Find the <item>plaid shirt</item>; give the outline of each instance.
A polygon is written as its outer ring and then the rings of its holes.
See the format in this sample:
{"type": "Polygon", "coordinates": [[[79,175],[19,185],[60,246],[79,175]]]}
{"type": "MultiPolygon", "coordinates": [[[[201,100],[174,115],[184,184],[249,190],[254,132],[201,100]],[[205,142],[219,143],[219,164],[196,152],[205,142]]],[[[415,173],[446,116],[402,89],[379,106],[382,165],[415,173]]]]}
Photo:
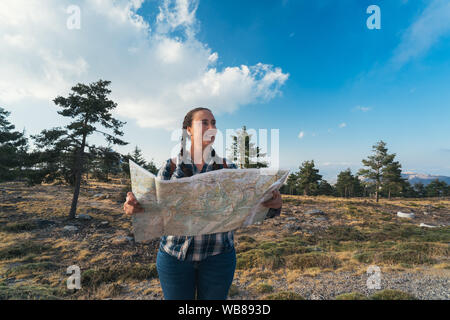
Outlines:
{"type": "MultiPolygon", "coordinates": [[[[219,254],[234,248],[234,230],[231,231],[193,236],[175,236],[169,235],[160,237],[160,250],[161,250],[181,260],[192,261],[200,261],[211,255],[219,254]]],[[[164,165],[160,169],[157,176],[161,179],[168,180],[186,177],[181,167],[182,159],[184,162],[185,168],[192,171],[193,175],[214,170],[214,162],[217,164],[215,169],[223,169],[222,158],[209,156],[200,172],[196,166],[190,162],[191,156],[187,151],[186,156],[183,160],[181,154],[177,155],[175,169],[171,177],[170,175],[171,169],[171,159],[168,159],[164,165]]],[[[281,209],[271,209],[267,217],[272,217],[280,214],[281,209]]],[[[233,163],[226,161],[228,168],[237,170],[237,166],[233,163]]]]}

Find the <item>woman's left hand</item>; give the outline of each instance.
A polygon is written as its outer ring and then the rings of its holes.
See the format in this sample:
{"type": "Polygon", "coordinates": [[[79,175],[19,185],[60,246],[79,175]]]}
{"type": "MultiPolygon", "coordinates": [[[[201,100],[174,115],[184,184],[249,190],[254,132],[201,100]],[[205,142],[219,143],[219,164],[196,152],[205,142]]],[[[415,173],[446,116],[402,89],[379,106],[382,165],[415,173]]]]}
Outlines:
{"type": "Polygon", "coordinates": [[[277,190],[275,190],[271,193],[273,193],[273,198],[266,201],[261,204],[264,206],[270,208],[277,209],[281,208],[282,204],[282,200],[280,192],[277,190]]]}

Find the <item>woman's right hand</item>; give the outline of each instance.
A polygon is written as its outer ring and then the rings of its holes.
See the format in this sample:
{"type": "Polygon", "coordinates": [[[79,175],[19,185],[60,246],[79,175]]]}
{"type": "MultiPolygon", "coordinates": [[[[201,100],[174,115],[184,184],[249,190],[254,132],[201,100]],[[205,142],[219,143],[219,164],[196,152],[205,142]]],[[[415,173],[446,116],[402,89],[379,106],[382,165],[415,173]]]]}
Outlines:
{"type": "Polygon", "coordinates": [[[140,213],[145,211],[144,210],[138,202],[133,193],[132,192],[128,192],[127,195],[126,200],[124,204],[124,211],[127,216],[130,216],[136,213],[140,213]]]}

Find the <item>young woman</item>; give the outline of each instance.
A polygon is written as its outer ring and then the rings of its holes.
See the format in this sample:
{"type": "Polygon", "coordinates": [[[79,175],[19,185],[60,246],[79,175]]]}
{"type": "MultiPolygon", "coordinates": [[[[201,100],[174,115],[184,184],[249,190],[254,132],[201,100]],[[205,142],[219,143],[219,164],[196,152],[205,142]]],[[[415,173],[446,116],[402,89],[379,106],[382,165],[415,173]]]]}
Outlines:
{"type": "MultiPolygon", "coordinates": [[[[198,299],[205,299],[226,300],[233,278],[236,264],[236,255],[234,245],[234,231],[192,236],[161,236],[156,264],[159,277],[165,299],[189,300],[198,299]]],[[[212,146],[215,138],[216,126],[216,121],[211,111],[206,108],[196,108],[186,113],[183,124],[182,145],[179,155],[174,159],[168,159],[166,163],[158,172],[158,177],[168,180],[190,176],[224,168],[237,169],[236,165],[217,156],[212,146]],[[186,148],[186,135],[190,137],[191,143],[190,153],[186,148]]],[[[267,216],[270,218],[280,214],[282,203],[279,191],[274,191],[273,198],[267,201],[263,205],[270,209],[267,216]]],[[[126,201],[124,205],[124,211],[128,215],[143,211],[132,192],[128,192],[126,201]]]]}

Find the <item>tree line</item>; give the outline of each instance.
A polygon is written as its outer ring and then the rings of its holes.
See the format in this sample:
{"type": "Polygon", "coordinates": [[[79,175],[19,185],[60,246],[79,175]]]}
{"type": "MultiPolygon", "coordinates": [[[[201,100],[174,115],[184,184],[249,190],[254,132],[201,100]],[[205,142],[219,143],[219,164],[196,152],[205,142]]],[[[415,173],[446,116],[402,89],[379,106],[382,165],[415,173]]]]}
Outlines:
{"type": "MultiPolygon", "coordinates": [[[[119,174],[129,175],[129,167],[128,163],[130,159],[155,174],[158,170],[153,161],[147,162],[144,158],[140,149],[136,146],[131,154],[124,155],[114,151],[113,147],[129,144],[122,139],[123,133],[122,128],[125,123],[114,118],[111,112],[118,105],[107,97],[111,92],[108,88],[110,81],[100,80],[87,85],[79,83],[73,87],[67,97],[58,96],[52,102],[61,109],[56,112],[72,121],[64,127],[57,127],[42,130],[40,133],[27,138],[24,131],[17,131],[8,118],[11,113],[0,106],[0,182],[21,179],[27,181],[30,185],[60,181],[74,187],[69,218],[75,218],[80,187],[83,182],[89,179],[109,181],[111,176],[119,174]],[[106,146],[97,146],[88,142],[88,138],[94,134],[101,134],[106,142],[106,146]],[[33,140],[33,148],[29,143],[33,140]]],[[[365,167],[355,175],[348,169],[339,173],[336,184],[332,185],[322,178],[313,160],[303,162],[298,172],[291,174],[281,192],[287,194],[322,195],[333,195],[342,197],[373,196],[378,200],[380,196],[429,197],[449,195],[449,187],[445,182],[436,180],[425,186],[419,183],[412,186],[401,176],[401,164],[395,160],[395,154],[388,154],[385,142],[381,141],[373,146],[373,154],[361,161],[365,167]]],[[[233,137],[230,158],[242,168],[256,168],[267,167],[268,163],[262,159],[266,156],[251,140],[251,136],[244,125],[233,137]]]]}
{"type": "Polygon", "coordinates": [[[329,195],[341,197],[374,197],[378,203],[380,196],[390,199],[392,197],[441,197],[450,195],[450,186],[444,181],[434,180],[425,186],[423,183],[416,183],[413,185],[401,175],[401,164],[395,160],[396,154],[389,154],[385,141],[378,141],[372,148],[372,154],[362,160],[363,168],[359,170],[356,174],[352,173],[350,168],[340,172],[337,176],[336,184],[332,185],[323,179],[315,165],[313,160],[303,162],[298,171],[289,175],[287,182],[280,191],[285,194],[298,195],[329,195]]]}
{"type": "Polygon", "coordinates": [[[123,134],[122,128],[125,123],[114,118],[111,112],[118,105],[107,97],[111,92],[108,88],[110,81],[101,80],[87,85],[79,83],[71,88],[71,92],[68,97],[59,96],[52,101],[61,109],[57,113],[72,120],[66,127],[57,127],[42,130],[39,134],[33,135],[28,139],[24,132],[16,131],[14,125],[9,122],[8,117],[11,113],[0,106],[0,182],[21,179],[27,181],[30,185],[60,181],[68,184],[73,187],[73,195],[69,217],[75,218],[79,193],[82,181],[92,178],[104,181],[109,181],[112,175],[122,174],[129,175],[128,161],[131,159],[148,170],[156,174],[158,170],[152,161],[148,162],[144,160],[141,150],[136,146],[132,154],[121,154],[113,150],[113,145],[125,145],[129,144],[120,138],[123,134]],[[106,141],[107,146],[98,146],[88,143],[88,138],[95,133],[102,135],[106,141]],[[30,147],[30,139],[33,141],[34,147],[30,147]]]}

